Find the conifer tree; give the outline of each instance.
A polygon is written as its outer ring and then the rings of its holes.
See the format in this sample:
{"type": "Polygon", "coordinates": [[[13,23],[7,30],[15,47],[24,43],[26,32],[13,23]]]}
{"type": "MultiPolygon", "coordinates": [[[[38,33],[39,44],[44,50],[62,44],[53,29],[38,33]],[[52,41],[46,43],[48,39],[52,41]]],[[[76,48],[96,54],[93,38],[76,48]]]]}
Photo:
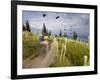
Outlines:
{"type": "Polygon", "coordinates": [[[23,25],[22,29],[23,27],[23,31],[26,31],[26,28],[24,24],[23,25]]]}
{"type": "Polygon", "coordinates": [[[26,24],[26,30],[30,32],[31,31],[29,21],[27,19],[26,24]]]}
{"type": "Polygon", "coordinates": [[[75,32],[73,32],[73,39],[76,40],[77,38],[77,33],[75,32]]]}
{"type": "Polygon", "coordinates": [[[67,32],[64,32],[64,37],[67,37],[67,32]]]}
{"type": "Polygon", "coordinates": [[[62,37],[62,33],[60,28],[60,31],[59,36],[62,37]]]}
{"type": "Polygon", "coordinates": [[[44,23],[43,22],[42,34],[43,35],[47,35],[48,33],[48,32],[44,23]]]}

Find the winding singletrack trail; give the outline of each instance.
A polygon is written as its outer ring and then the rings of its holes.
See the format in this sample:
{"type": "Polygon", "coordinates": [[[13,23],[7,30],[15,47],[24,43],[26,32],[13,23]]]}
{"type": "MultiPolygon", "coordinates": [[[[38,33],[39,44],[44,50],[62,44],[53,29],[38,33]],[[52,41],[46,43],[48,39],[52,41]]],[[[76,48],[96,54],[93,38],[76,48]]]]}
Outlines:
{"type": "Polygon", "coordinates": [[[24,60],[23,61],[23,68],[42,68],[49,67],[51,63],[52,65],[55,61],[54,48],[55,50],[54,46],[55,48],[54,44],[55,45],[53,41],[50,46],[50,50],[49,48],[48,52],[44,52],[42,48],[39,53],[40,53],[39,56],[38,56],[33,59],[32,58],[33,56],[32,55],[28,58],[24,60]]]}

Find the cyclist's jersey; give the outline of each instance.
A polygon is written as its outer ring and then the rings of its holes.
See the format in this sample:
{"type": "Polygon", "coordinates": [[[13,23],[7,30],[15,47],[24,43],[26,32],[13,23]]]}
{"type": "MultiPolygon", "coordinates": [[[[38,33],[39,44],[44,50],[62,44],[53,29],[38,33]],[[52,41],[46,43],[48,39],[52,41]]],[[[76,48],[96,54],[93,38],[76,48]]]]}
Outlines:
{"type": "Polygon", "coordinates": [[[48,36],[44,36],[44,39],[47,40],[48,40],[48,36]]]}

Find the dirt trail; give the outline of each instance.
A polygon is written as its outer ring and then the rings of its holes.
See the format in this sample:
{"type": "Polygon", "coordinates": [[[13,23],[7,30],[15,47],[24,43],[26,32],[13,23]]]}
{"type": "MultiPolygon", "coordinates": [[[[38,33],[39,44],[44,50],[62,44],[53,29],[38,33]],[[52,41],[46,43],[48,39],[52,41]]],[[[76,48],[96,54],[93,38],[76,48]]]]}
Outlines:
{"type": "Polygon", "coordinates": [[[53,50],[54,52],[54,42],[52,42],[50,46],[50,50],[46,53],[45,54],[42,48],[40,51],[39,57],[38,55],[36,58],[32,59],[32,56],[31,56],[23,61],[23,68],[38,68],[49,67],[50,65],[50,64],[54,63],[54,56],[55,58],[54,54],[53,50]]]}

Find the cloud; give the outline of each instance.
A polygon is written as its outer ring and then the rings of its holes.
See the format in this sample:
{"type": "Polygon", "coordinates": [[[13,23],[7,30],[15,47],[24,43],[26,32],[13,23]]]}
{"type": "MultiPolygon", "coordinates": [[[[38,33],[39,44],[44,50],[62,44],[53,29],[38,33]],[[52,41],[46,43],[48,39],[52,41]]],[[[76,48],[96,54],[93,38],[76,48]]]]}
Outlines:
{"type": "Polygon", "coordinates": [[[88,13],[64,13],[50,12],[43,12],[29,11],[24,11],[23,14],[23,25],[25,22],[25,20],[29,20],[31,27],[37,28],[38,29],[42,29],[43,25],[44,22],[45,24],[47,29],[52,31],[59,32],[61,28],[63,32],[65,28],[69,30],[69,29],[73,29],[72,30],[77,32],[80,36],[83,35],[88,35],[89,33],[89,26],[90,28],[89,20],[90,18],[88,17],[90,17],[88,13]],[[47,14],[46,15],[46,17],[43,17],[43,13],[47,14]],[[60,18],[56,19],[56,16],[60,16],[60,18]]]}

